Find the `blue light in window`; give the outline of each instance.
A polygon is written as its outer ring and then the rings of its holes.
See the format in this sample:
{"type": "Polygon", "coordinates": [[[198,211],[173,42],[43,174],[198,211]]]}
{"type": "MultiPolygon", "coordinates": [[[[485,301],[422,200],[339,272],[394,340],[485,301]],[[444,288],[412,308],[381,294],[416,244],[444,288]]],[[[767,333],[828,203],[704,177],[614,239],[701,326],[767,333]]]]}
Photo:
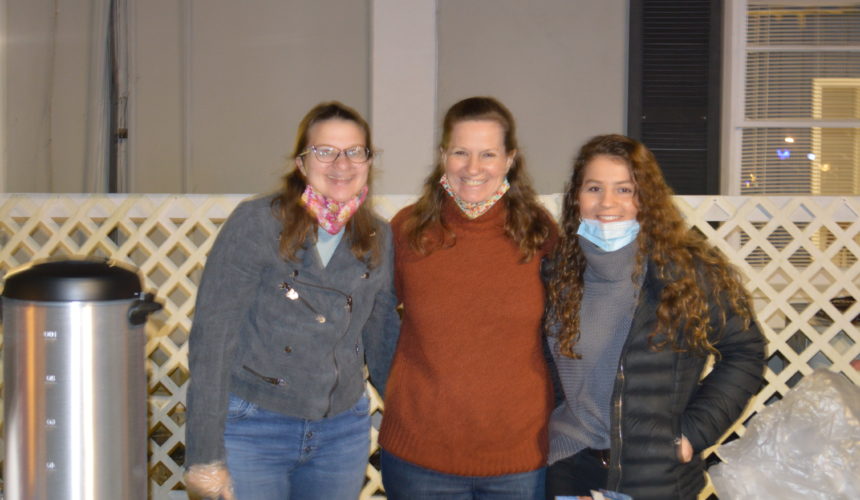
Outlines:
{"type": "Polygon", "coordinates": [[[789,159],[791,155],[791,151],[788,149],[777,149],[776,152],[777,155],[780,160],[784,160],[789,159]]]}

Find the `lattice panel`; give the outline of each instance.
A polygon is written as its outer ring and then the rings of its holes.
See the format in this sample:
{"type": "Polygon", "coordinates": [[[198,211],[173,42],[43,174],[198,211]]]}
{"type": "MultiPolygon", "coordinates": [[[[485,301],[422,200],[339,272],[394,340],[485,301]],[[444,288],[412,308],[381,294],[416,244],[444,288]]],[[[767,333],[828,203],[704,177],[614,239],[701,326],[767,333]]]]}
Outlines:
{"type": "MultiPolygon", "coordinates": [[[[136,266],[144,280],[144,289],[154,292],[164,308],[147,323],[150,418],[150,485],[153,500],[181,496],[184,443],[187,342],[196,291],[207,253],[222,223],[244,195],[86,195],[0,195],[0,274],[33,260],[65,256],[107,257],[136,266]]],[[[858,385],[860,378],[850,362],[860,359],[859,305],[860,257],[860,197],[732,197],[686,196],[675,198],[690,223],[718,245],[740,269],[747,280],[763,330],[769,339],[767,384],[750,405],[744,417],[724,438],[743,434],[743,422],[765,404],[779,398],[805,375],[820,366],[839,371],[858,385]]],[[[376,457],[376,433],[373,429],[370,465],[361,499],[384,498],[376,457]]],[[[387,219],[412,200],[412,196],[384,196],[374,199],[378,212],[387,219]]],[[[560,211],[560,195],[542,196],[542,201],[555,216],[560,211]]],[[[381,403],[375,396],[372,404],[376,429],[382,416],[381,403]]],[[[702,496],[707,497],[712,491],[709,486],[702,496]]]]}

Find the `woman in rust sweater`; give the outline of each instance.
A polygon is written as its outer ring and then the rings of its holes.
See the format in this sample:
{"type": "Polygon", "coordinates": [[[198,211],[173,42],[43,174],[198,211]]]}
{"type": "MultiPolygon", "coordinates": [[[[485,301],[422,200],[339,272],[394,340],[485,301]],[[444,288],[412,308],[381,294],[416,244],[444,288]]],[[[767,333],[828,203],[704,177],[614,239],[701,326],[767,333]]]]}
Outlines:
{"type": "Polygon", "coordinates": [[[389,500],[426,498],[543,499],[547,451],[547,423],[553,404],[550,376],[542,353],[541,322],[545,298],[539,271],[541,258],[549,252],[557,237],[556,225],[537,199],[517,148],[514,120],[509,110],[494,98],[474,97],[455,103],[445,116],[437,166],[427,179],[420,200],[398,213],[392,221],[395,243],[395,281],[399,300],[403,305],[403,323],[385,397],[385,411],[380,436],[383,483],[389,500]]]}

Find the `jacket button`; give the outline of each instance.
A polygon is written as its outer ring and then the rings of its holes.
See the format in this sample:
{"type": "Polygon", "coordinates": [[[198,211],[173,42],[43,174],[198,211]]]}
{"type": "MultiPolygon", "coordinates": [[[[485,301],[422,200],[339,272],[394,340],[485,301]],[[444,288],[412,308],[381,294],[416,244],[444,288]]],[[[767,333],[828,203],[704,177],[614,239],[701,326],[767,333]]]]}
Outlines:
{"type": "Polygon", "coordinates": [[[365,272],[362,276],[362,279],[368,279],[369,277],[369,272],[365,272]]]}
{"type": "Polygon", "coordinates": [[[284,350],[286,353],[291,353],[292,351],[292,347],[288,345],[288,346],[285,347],[284,350]]]}

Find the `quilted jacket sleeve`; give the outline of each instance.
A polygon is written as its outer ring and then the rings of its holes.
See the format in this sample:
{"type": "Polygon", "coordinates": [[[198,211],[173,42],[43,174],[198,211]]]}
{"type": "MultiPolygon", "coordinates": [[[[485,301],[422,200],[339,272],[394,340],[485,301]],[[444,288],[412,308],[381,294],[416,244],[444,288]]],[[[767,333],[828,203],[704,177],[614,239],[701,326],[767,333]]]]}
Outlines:
{"type": "Polygon", "coordinates": [[[683,434],[688,438],[697,453],[714,444],[719,438],[740,416],[751,397],[755,395],[762,385],[765,362],[765,340],[758,325],[754,320],[745,328],[742,318],[733,313],[728,315],[724,326],[714,332],[715,346],[720,354],[711,371],[701,382],[683,414],[681,425],[683,434]]]}

